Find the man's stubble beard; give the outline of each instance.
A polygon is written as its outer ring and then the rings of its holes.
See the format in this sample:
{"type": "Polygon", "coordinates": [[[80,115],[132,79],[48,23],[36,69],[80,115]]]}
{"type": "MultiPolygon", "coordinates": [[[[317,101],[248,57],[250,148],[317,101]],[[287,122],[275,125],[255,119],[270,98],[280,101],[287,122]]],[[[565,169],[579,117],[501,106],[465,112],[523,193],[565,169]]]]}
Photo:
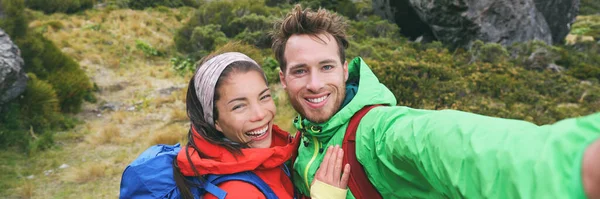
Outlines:
{"type": "MultiPolygon", "coordinates": [[[[309,117],[306,113],[303,108],[304,108],[301,104],[296,98],[292,99],[289,92],[286,92],[290,101],[290,103],[295,110],[301,115],[301,117],[306,119],[314,123],[319,124],[327,122],[332,117],[341,109],[341,106],[345,98],[345,86],[344,84],[344,89],[337,93],[336,98],[334,102],[332,111],[327,114],[329,115],[325,118],[321,118],[309,117]]],[[[323,114],[319,112],[315,114],[323,114]]],[[[303,98],[299,100],[304,100],[303,98]]],[[[330,100],[332,99],[327,99],[330,100]]]]}

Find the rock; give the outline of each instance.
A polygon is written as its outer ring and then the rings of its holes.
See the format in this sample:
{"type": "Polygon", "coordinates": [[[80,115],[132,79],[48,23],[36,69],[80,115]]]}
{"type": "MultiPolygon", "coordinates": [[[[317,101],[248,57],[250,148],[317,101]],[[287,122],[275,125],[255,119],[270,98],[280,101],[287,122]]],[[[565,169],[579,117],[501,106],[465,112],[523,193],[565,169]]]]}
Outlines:
{"type": "Polygon", "coordinates": [[[67,164],[61,164],[63,165],[59,166],[59,169],[65,169],[71,167],[67,164]]]}
{"type": "Polygon", "coordinates": [[[33,175],[28,176],[26,178],[28,179],[32,179],[36,177],[33,175]]]}
{"type": "Polygon", "coordinates": [[[433,34],[430,27],[423,21],[420,18],[410,4],[409,0],[372,0],[372,5],[374,13],[382,18],[396,23],[400,27],[400,31],[402,35],[406,36],[412,40],[414,40],[421,36],[425,39],[434,38],[433,34]]]}
{"type": "Polygon", "coordinates": [[[24,68],[24,62],[21,56],[20,50],[18,48],[11,40],[8,35],[0,28],[0,105],[1,105],[15,98],[24,92],[26,88],[28,78],[27,77],[24,68]]]}
{"type": "Polygon", "coordinates": [[[179,90],[185,87],[185,85],[175,85],[177,86],[172,86],[165,88],[159,89],[158,92],[160,95],[167,96],[171,95],[172,92],[179,90]]]}
{"type": "Polygon", "coordinates": [[[553,63],[552,63],[550,64],[549,64],[547,68],[551,70],[552,71],[557,72],[561,72],[565,70],[564,67],[557,65],[553,63]]]}
{"type": "Polygon", "coordinates": [[[540,40],[545,42],[551,44],[552,40],[549,28],[542,14],[537,11],[532,0],[487,0],[471,1],[459,0],[453,1],[431,0],[409,0],[419,17],[430,26],[435,37],[443,43],[448,44],[454,47],[469,47],[474,40],[481,40],[485,42],[489,42],[498,43],[505,46],[518,42],[533,40],[540,40]]]}
{"type": "Polygon", "coordinates": [[[516,42],[525,42],[533,40],[540,40],[548,44],[563,43],[578,12],[580,0],[480,0],[476,1],[458,0],[449,1],[443,0],[373,0],[372,6],[375,14],[394,22],[400,27],[402,34],[414,40],[421,36],[434,38],[453,47],[465,47],[469,48],[473,41],[478,40],[497,43],[507,46],[516,42]]]}
{"type": "Polygon", "coordinates": [[[554,62],[555,61],[555,57],[551,51],[545,48],[538,48],[525,60],[525,64],[527,68],[537,70],[542,70],[548,68],[550,64],[554,62]]]}
{"type": "Polygon", "coordinates": [[[534,0],[537,9],[544,17],[550,29],[552,37],[553,42],[557,44],[563,44],[565,38],[568,34],[570,32],[571,26],[575,21],[579,11],[580,0],[534,0]]]}
{"type": "Polygon", "coordinates": [[[46,170],[45,172],[44,170],[44,175],[47,176],[53,173],[55,171],[53,170],[46,170]]]}
{"type": "Polygon", "coordinates": [[[97,108],[101,111],[107,110],[112,111],[116,111],[120,109],[120,108],[123,104],[119,102],[107,102],[103,104],[97,108]]]}

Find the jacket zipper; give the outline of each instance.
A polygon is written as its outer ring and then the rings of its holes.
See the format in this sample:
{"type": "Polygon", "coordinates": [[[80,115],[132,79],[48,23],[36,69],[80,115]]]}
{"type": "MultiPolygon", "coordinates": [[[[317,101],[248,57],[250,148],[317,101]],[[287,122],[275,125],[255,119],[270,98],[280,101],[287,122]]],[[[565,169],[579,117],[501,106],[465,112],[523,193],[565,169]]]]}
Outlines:
{"type": "Polygon", "coordinates": [[[311,159],[307,164],[304,173],[304,177],[308,192],[310,192],[310,188],[309,183],[308,173],[310,169],[311,165],[319,154],[319,148],[320,144],[316,137],[312,137],[315,144],[314,145],[314,151],[313,155],[311,159]]]}

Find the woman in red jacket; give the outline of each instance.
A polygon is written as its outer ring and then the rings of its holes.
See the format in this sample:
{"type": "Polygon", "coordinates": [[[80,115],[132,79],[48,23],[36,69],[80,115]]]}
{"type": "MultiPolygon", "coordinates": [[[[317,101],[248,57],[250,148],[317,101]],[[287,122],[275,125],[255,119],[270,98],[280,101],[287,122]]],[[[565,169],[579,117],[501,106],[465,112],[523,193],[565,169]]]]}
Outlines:
{"type": "MultiPolygon", "coordinates": [[[[185,177],[193,176],[201,179],[206,174],[229,174],[247,171],[253,172],[269,186],[278,198],[294,198],[294,187],[290,178],[285,172],[284,163],[288,161],[297,148],[299,143],[294,143],[288,133],[278,128],[273,122],[276,113],[276,109],[263,71],[256,62],[242,53],[230,52],[212,56],[208,56],[204,58],[189,84],[186,101],[188,115],[191,121],[191,126],[188,136],[188,145],[180,151],[174,164],[175,168],[175,180],[183,198],[195,198],[189,190],[193,187],[193,183],[186,183],[185,177]]],[[[317,179],[326,183],[316,183],[327,191],[314,191],[327,194],[336,193],[344,193],[336,197],[345,197],[347,180],[349,172],[349,165],[345,166],[342,173],[341,164],[341,149],[328,150],[331,161],[324,161],[323,168],[336,168],[321,170],[322,174],[317,179]]],[[[264,194],[256,186],[240,181],[228,181],[217,185],[227,193],[226,198],[265,198],[264,194]]],[[[203,198],[216,198],[213,194],[206,193],[203,198]]]]}

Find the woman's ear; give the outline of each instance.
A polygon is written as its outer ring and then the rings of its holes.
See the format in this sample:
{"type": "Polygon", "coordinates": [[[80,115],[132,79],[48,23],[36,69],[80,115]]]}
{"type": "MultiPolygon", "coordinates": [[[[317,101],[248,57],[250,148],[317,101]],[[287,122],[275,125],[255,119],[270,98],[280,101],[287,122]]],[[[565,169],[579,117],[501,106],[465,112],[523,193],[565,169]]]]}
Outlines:
{"type": "Polygon", "coordinates": [[[223,132],[222,129],[219,124],[218,121],[215,121],[215,126],[216,130],[220,131],[218,132],[223,132]]]}

